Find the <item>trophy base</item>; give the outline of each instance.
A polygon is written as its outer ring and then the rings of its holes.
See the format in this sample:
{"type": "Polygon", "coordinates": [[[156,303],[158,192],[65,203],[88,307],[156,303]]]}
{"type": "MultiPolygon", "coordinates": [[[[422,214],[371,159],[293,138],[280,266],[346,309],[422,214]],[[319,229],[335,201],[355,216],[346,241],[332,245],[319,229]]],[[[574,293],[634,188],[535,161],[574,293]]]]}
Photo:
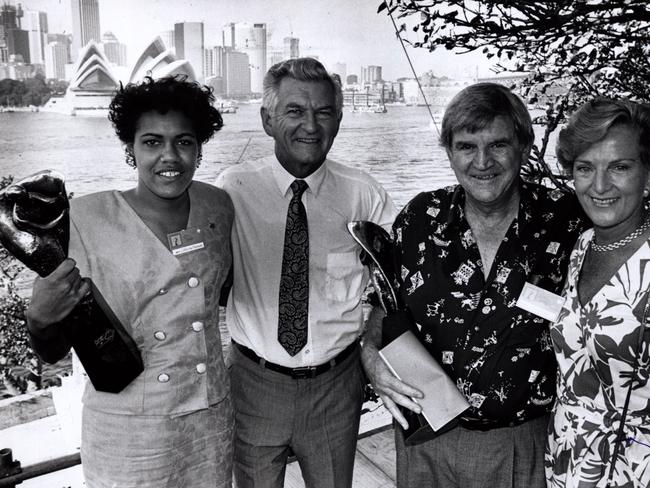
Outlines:
{"type": "Polygon", "coordinates": [[[112,311],[97,288],[92,284],[92,294],[82,300],[69,317],[64,322],[64,334],[74,349],[90,380],[96,390],[105,392],[118,393],[128,386],[145,368],[136,344],[128,334],[119,320],[112,311]]]}

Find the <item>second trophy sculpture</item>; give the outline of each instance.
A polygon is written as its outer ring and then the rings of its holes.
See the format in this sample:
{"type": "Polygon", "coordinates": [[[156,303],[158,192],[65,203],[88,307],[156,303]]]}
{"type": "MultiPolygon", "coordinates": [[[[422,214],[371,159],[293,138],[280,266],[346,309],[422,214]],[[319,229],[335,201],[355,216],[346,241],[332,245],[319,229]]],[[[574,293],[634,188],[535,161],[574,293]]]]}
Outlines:
{"type": "MultiPolygon", "coordinates": [[[[69,236],[69,205],[62,175],[48,170],[26,178],[0,192],[0,243],[17,259],[41,276],[48,276],[67,257],[69,236]]],[[[91,283],[92,290],[61,323],[61,330],[79,358],[96,390],[114,393],[120,392],[144,370],[142,359],[135,343],[96,287],[91,283]]]]}
{"type": "Polygon", "coordinates": [[[405,444],[411,445],[423,442],[451,429],[458,423],[458,417],[469,405],[454,383],[417,338],[418,332],[408,310],[401,301],[396,289],[396,277],[393,261],[393,246],[389,234],[378,225],[367,221],[356,221],[348,223],[348,230],[365,252],[372,282],[386,316],[382,325],[382,348],[379,352],[381,358],[398,378],[423,392],[425,397],[417,401],[422,408],[422,414],[417,414],[410,410],[400,406],[400,410],[410,426],[404,433],[405,444]]]}

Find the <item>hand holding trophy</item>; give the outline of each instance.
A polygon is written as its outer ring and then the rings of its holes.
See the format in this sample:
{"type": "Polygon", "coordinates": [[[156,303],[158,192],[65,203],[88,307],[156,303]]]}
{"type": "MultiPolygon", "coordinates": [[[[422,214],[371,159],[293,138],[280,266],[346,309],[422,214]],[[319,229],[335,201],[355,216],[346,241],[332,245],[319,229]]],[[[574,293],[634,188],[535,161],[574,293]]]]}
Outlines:
{"type": "MultiPolygon", "coordinates": [[[[13,256],[42,277],[50,275],[67,258],[69,235],[69,205],[62,175],[51,171],[43,171],[28,177],[8,187],[0,193],[0,242],[13,256]]],[[[136,345],[105,301],[98,289],[90,282],[91,290],[58,325],[66,341],[75,351],[96,390],[116,393],[122,390],[144,370],[143,363],[136,345]]]]}
{"type": "Polygon", "coordinates": [[[407,408],[397,405],[408,423],[408,428],[404,432],[405,444],[412,445],[423,442],[447,431],[457,424],[459,415],[469,406],[465,399],[439,364],[422,345],[416,336],[418,332],[409,312],[400,299],[396,286],[397,281],[393,263],[393,246],[390,236],[383,228],[371,222],[357,221],[348,223],[348,230],[366,254],[363,261],[369,268],[372,282],[386,316],[383,320],[382,329],[382,347],[378,354],[397,378],[424,392],[424,397],[414,401],[422,407],[422,413],[418,414],[407,408]]]}

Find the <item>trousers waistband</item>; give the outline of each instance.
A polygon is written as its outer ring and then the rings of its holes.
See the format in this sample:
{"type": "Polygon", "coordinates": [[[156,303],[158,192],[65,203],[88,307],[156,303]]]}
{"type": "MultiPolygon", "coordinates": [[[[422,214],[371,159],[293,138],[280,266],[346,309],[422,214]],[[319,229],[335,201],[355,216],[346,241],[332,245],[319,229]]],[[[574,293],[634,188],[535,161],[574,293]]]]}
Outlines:
{"type": "Polygon", "coordinates": [[[314,378],[328,371],[348,358],[358,347],[358,341],[355,341],[345,348],[336,356],[327,362],[316,366],[309,366],[294,368],[285,367],[268,361],[260,357],[252,350],[238,343],[233,340],[232,343],[244,356],[268,369],[285,375],[295,379],[314,378]]]}

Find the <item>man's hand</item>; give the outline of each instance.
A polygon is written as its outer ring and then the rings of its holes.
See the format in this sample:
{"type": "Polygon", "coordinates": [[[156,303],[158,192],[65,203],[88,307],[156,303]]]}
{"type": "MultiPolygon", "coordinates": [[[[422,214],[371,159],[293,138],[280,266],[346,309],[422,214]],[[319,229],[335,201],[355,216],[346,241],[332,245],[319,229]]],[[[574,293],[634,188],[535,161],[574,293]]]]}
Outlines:
{"type": "Polygon", "coordinates": [[[381,336],[381,325],[384,314],[380,307],[373,307],[367,322],[367,331],[364,338],[361,356],[363,365],[367,375],[375,391],[381,398],[386,408],[396,420],[404,429],[408,429],[408,423],[400,411],[397,404],[407,408],[418,414],[421,413],[421,407],[410,398],[423,398],[423,393],[398,379],[388,368],[379,355],[378,346],[381,336]]]}
{"type": "Polygon", "coordinates": [[[37,277],[34,283],[31,301],[26,314],[28,326],[33,335],[42,339],[46,339],[56,334],[52,327],[67,317],[86,294],[90,293],[91,287],[89,281],[82,278],[74,260],[68,258],[63,261],[51,274],[43,278],[37,277]]]}

